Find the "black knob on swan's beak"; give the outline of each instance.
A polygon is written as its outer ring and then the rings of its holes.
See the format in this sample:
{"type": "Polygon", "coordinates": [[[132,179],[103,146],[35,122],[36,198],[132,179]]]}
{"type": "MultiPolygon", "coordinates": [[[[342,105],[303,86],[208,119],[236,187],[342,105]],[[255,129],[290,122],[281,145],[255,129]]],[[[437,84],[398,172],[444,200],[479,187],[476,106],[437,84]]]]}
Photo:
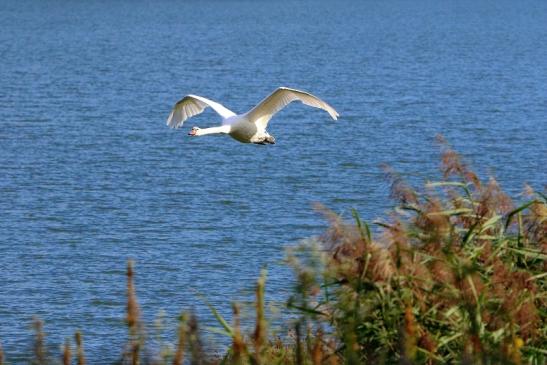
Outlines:
{"type": "Polygon", "coordinates": [[[188,135],[191,136],[195,136],[197,132],[200,129],[196,127],[194,127],[189,131],[188,135]]]}

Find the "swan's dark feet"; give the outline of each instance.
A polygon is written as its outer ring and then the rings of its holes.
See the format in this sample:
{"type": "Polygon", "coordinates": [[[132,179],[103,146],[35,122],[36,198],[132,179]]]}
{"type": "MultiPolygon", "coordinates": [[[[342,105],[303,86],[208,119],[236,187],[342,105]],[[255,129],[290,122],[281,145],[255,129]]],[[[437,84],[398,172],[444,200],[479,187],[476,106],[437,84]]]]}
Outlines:
{"type": "Polygon", "coordinates": [[[256,144],[265,145],[268,144],[275,144],[275,138],[272,136],[267,136],[262,138],[256,142],[253,143],[256,144]]]}

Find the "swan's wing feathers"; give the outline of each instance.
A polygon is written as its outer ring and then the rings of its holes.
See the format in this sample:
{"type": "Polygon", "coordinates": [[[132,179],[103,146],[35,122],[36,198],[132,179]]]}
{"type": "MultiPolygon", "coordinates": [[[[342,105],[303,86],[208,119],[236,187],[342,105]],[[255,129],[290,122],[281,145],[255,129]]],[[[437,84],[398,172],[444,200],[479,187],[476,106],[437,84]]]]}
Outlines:
{"type": "Polygon", "coordinates": [[[167,120],[167,125],[172,128],[178,128],[183,125],[184,121],[198,114],[202,113],[205,108],[209,106],[224,118],[227,118],[236,115],[236,114],[220,104],[206,98],[194,95],[187,95],[176,103],[167,120]]]}
{"type": "Polygon", "coordinates": [[[325,110],[335,121],[339,115],[334,108],[312,94],[298,90],[284,87],[280,87],[247,113],[250,120],[258,124],[262,124],[264,128],[273,115],[289,104],[294,101],[299,101],[307,105],[325,110]]]}
{"type": "Polygon", "coordinates": [[[201,113],[206,107],[208,105],[196,99],[187,96],[182,99],[176,103],[168,118],[167,125],[172,128],[178,128],[182,126],[185,120],[191,117],[201,113]]]}

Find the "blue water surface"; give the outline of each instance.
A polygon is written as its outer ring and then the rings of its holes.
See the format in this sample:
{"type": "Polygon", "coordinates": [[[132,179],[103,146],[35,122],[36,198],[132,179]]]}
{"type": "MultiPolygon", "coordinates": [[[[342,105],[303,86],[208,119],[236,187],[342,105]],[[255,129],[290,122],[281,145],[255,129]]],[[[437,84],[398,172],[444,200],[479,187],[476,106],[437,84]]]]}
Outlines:
{"type": "Polygon", "coordinates": [[[354,207],[369,221],[382,216],[392,204],[380,164],[388,163],[416,185],[437,177],[439,161],[435,135],[441,132],[484,178],[493,175],[516,198],[526,182],[542,191],[547,175],[547,2],[543,1],[166,1],[59,1],[1,0],[0,7],[0,340],[9,361],[17,364],[31,348],[30,320],[34,314],[44,319],[49,343],[60,344],[77,329],[82,329],[89,363],[108,363],[119,358],[125,338],[125,267],[128,257],[136,261],[138,297],[145,317],[150,323],[162,308],[169,323],[184,309],[193,309],[207,326],[215,322],[197,293],[202,293],[229,318],[231,300],[243,298],[264,265],[268,265],[268,299],[284,301],[292,273],[281,265],[285,247],[324,231],[326,223],[311,207],[318,201],[347,217],[354,207]],[[185,94],[198,94],[216,100],[237,112],[244,112],[280,85],[308,90],[332,104],[342,116],[334,123],[325,112],[293,103],[274,118],[269,129],[278,141],[274,146],[245,145],[225,137],[190,138],[185,135],[191,125],[214,126],[220,119],[210,110],[188,122],[182,130],[170,130],[164,123],[172,105],[185,94]]]}

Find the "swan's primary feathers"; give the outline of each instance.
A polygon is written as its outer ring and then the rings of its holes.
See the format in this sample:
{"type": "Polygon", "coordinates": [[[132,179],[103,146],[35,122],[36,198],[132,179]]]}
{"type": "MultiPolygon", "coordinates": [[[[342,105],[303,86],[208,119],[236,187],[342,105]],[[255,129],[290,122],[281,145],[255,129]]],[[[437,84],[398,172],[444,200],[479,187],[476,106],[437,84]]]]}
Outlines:
{"type": "Polygon", "coordinates": [[[236,114],[220,104],[203,97],[192,95],[187,95],[176,103],[167,121],[167,125],[172,128],[178,128],[182,126],[185,120],[198,114],[202,113],[205,108],[209,106],[225,119],[236,115],[236,114]]]}
{"type": "Polygon", "coordinates": [[[294,101],[300,101],[309,106],[322,109],[328,112],[331,117],[335,120],[339,117],[338,113],[329,105],[313,95],[306,92],[284,87],[280,87],[262,101],[256,106],[248,112],[246,113],[249,119],[265,128],[273,115],[289,104],[294,101]]]}
{"type": "Polygon", "coordinates": [[[237,140],[245,143],[274,144],[275,140],[266,130],[268,123],[275,113],[294,101],[299,101],[307,105],[325,110],[335,121],[339,115],[332,107],[320,99],[309,93],[291,88],[280,87],[249,111],[244,114],[237,115],[222,105],[200,96],[188,95],[176,103],[167,120],[167,125],[172,128],[180,128],[186,119],[201,113],[208,106],[215,110],[223,119],[222,126],[202,129],[194,127],[189,134],[193,136],[221,133],[228,134],[237,140]]]}

